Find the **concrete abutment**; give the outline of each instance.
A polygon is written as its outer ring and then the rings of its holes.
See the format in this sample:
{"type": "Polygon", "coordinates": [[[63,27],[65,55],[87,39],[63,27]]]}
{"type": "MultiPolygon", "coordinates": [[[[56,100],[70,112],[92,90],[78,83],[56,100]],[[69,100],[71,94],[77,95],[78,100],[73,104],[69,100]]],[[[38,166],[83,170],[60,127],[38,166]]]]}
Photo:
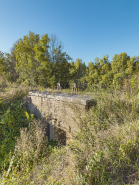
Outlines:
{"type": "Polygon", "coordinates": [[[69,139],[72,139],[72,136],[76,135],[76,134],[79,130],[79,117],[85,115],[87,111],[91,106],[95,106],[97,102],[95,102],[97,101],[89,96],[81,95],[70,95],[62,93],[58,94],[50,94],[49,92],[45,91],[43,92],[31,91],[30,90],[29,95],[26,96],[27,108],[30,112],[30,113],[35,115],[33,116],[36,118],[42,118],[42,117],[46,119],[46,134],[50,139],[57,140],[62,144],[65,145],[68,143],[69,139]]]}

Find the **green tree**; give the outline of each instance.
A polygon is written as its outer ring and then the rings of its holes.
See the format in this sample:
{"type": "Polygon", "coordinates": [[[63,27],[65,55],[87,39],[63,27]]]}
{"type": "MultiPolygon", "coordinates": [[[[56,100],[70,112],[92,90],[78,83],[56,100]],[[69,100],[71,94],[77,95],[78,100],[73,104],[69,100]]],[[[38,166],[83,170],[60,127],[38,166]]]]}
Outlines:
{"type": "Polygon", "coordinates": [[[76,78],[79,79],[79,78],[84,76],[86,72],[86,67],[85,62],[82,62],[82,60],[78,58],[77,60],[76,58],[76,61],[74,65],[75,65],[77,71],[77,75],[76,78]]]}
{"type": "Polygon", "coordinates": [[[39,34],[34,34],[33,32],[29,32],[29,36],[24,36],[22,40],[21,38],[18,43],[15,46],[15,52],[14,52],[19,62],[17,63],[16,64],[16,70],[19,74],[19,79],[22,83],[23,81],[27,82],[30,86],[30,84],[35,84],[44,86],[48,86],[55,87],[57,82],[60,82],[64,84],[68,83],[70,76],[69,71],[70,65],[67,61],[71,59],[70,57],[66,52],[62,52],[62,47],[60,43],[58,41],[57,37],[51,36],[51,40],[46,33],[45,35],[44,35],[40,38],[39,34]]]}
{"type": "MultiPolygon", "coordinates": [[[[110,83],[110,78],[109,80],[110,76],[110,75],[107,74],[110,73],[111,69],[111,64],[108,59],[108,55],[104,55],[102,59],[99,59],[100,67],[99,66],[100,74],[100,78],[99,83],[103,85],[109,85],[110,83]]],[[[111,80],[112,82],[112,79],[111,80]]]]}
{"type": "Polygon", "coordinates": [[[49,82],[51,86],[55,87],[58,82],[60,82],[63,87],[64,85],[64,87],[68,84],[70,77],[69,68],[70,70],[70,64],[67,62],[72,58],[67,54],[65,53],[67,52],[62,52],[61,49],[60,45],[58,48],[54,49],[54,59],[55,57],[54,62],[52,58],[50,59],[51,71],[52,69],[51,74],[51,78],[49,78],[49,82]]]}
{"type": "MultiPolygon", "coordinates": [[[[130,55],[129,57],[126,53],[123,53],[119,54],[115,54],[113,58],[111,63],[112,71],[114,75],[114,79],[113,79],[115,83],[116,81],[117,85],[122,85],[123,82],[126,77],[126,69],[130,66],[127,64],[130,64],[130,55]]],[[[127,70],[127,72],[130,72],[130,70],[127,70]]]]}
{"type": "MultiPolygon", "coordinates": [[[[6,57],[8,62],[8,65],[10,73],[10,81],[15,82],[19,77],[18,73],[16,72],[15,67],[18,62],[18,60],[16,58],[14,51],[15,51],[15,47],[13,46],[11,49],[10,53],[6,53],[6,57]]],[[[16,44],[18,42],[17,40],[16,44]]]]}
{"type": "Polygon", "coordinates": [[[139,56],[137,56],[136,59],[135,64],[134,62],[135,69],[135,73],[139,73],[139,56]]]}
{"type": "Polygon", "coordinates": [[[35,79],[36,84],[38,84],[44,86],[48,86],[49,84],[49,79],[51,78],[52,74],[51,66],[50,63],[49,58],[49,54],[48,50],[49,46],[48,44],[50,41],[50,39],[46,33],[45,35],[43,35],[39,41],[34,47],[35,55],[35,59],[38,63],[38,67],[36,72],[37,76],[36,74],[35,79]]]}
{"type": "Polygon", "coordinates": [[[56,81],[61,83],[61,86],[62,84],[65,88],[68,84],[70,79],[69,68],[70,70],[70,63],[69,65],[68,60],[71,60],[71,57],[67,54],[65,53],[67,52],[61,52],[61,50],[60,50],[56,53],[58,54],[57,61],[56,71],[55,73],[57,81],[56,79],[56,81]]]}
{"type": "Polygon", "coordinates": [[[6,69],[6,62],[5,64],[6,59],[3,52],[0,51],[0,73],[3,74],[3,73],[6,69]]]}
{"type": "Polygon", "coordinates": [[[4,54],[4,53],[0,51],[0,73],[3,77],[5,79],[9,81],[11,81],[12,75],[11,73],[13,68],[12,67],[12,62],[7,58],[7,54],[4,54]]]}
{"type": "Polygon", "coordinates": [[[130,76],[138,72],[139,68],[139,57],[136,57],[134,56],[130,58],[131,59],[127,61],[127,64],[126,73],[129,77],[130,76]]]}
{"type": "Polygon", "coordinates": [[[62,51],[63,50],[63,46],[59,39],[56,35],[51,35],[49,45],[49,50],[48,48],[49,54],[49,61],[51,68],[50,66],[51,71],[51,75],[49,79],[49,82],[50,86],[56,86],[56,85],[59,81],[63,87],[67,86],[69,82],[70,76],[70,63],[67,62],[70,60],[71,60],[71,58],[67,53],[62,51]]]}
{"type": "Polygon", "coordinates": [[[82,87],[86,82],[85,75],[86,77],[86,70],[87,68],[84,61],[83,63],[82,60],[78,58],[75,62],[73,61],[71,61],[70,66],[69,72],[70,74],[70,86],[73,82],[74,83],[78,84],[78,87],[81,88],[82,88],[82,87]]]}
{"type": "Polygon", "coordinates": [[[85,81],[87,82],[88,86],[92,86],[90,85],[94,84],[95,77],[94,74],[97,73],[97,69],[96,65],[92,62],[90,60],[90,63],[88,63],[88,68],[86,68],[86,73],[84,77],[85,81]]]}
{"type": "Polygon", "coordinates": [[[95,62],[94,63],[90,62],[88,66],[89,74],[88,80],[88,84],[89,86],[93,84],[98,84],[100,79],[100,67],[101,67],[100,63],[100,59],[96,57],[95,60],[95,62]]]}
{"type": "Polygon", "coordinates": [[[74,80],[74,79],[77,75],[77,71],[75,65],[74,66],[74,61],[71,61],[70,66],[69,72],[70,74],[70,79],[73,80],[74,80]]]}
{"type": "Polygon", "coordinates": [[[96,84],[109,85],[113,80],[113,76],[111,70],[111,64],[108,59],[108,55],[104,55],[102,59],[96,57],[94,62],[95,63],[91,62],[88,64],[88,68],[86,70],[86,76],[85,78],[88,84],[88,86],[93,85],[91,84],[96,84]]]}
{"type": "Polygon", "coordinates": [[[111,64],[112,70],[114,74],[118,73],[125,72],[125,71],[127,67],[127,61],[131,60],[130,59],[130,55],[129,57],[126,53],[123,53],[119,54],[115,54],[112,60],[111,64]]]}
{"type": "Polygon", "coordinates": [[[35,47],[38,43],[40,39],[39,34],[36,34],[36,36],[33,32],[29,32],[29,35],[24,36],[22,40],[21,38],[17,44],[15,44],[15,50],[14,52],[16,56],[16,58],[19,62],[17,63],[15,68],[16,70],[19,74],[19,81],[23,82],[24,81],[28,83],[26,84],[35,84],[35,80],[37,77],[38,73],[38,69],[40,65],[39,61],[35,59],[36,54],[35,47]]]}

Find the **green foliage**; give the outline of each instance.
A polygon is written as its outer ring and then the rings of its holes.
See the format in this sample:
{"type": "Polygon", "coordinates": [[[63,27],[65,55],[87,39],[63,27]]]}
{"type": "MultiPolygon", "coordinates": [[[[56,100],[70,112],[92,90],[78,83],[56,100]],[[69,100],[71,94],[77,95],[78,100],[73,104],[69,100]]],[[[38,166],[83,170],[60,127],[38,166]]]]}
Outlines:
{"type": "Polygon", "coordinates": [[[8,81],[14,82],[23,83],[34,86],[39,85],[43,87],[50,87],[54,88],[60,81],[62,88],[69,87],[72,82],[77,83],[80,89],[84,90],[87,83],[88,89],[92,89],[91,85],[97,85],[99,84],[103,87],[109,86],[113,86],[114,82],[118,86],[122,86],[125,80],[131,76],[138,73],[139,67],[139,56],[137,57],[133,56],[132,58],[125,53],[115,54],[111,62],[109,61],[108,54],[100,58],[95,58],[95,61],[89,63],[87,68],[84,61],[84,64],[81,59],[77,58],[75,62],[73,60],[70,64],[68,61],[72,59],[66,52],[62,52],[62,46],[57,37],[55,36],[48,37],[48,33],[41,36],[30,31],[29,34],[18,40],[14,45],[10,53],[5,53],[0,52],[0,72],[4,78],[8,81]]]}
{"type": "Polygon", "coordinates": [[[11,63],[10,62],[4,54],[4,52],[3,54],[0,50],[0,74],[2,74],[3,78],[7,80],[11,80],[12,76],[11,71],[11,63]]]}
{"type": "Polygon", "coordinates": [[[78,165],[77,164],[78,171],[77,180],[77,184],[115,184],[113,183],[122,184],[126,184],[136,182],[135,178],[138,179],[138,159],[139,153],[138,144],[139,140],[138,133],[138,118],[139,120],[138,104],[136,100],[134,100],[134,104],[136,101],[136,106],[133,107],[128,98],[124,102],[120,100],[120,97],[116,96],[110,98],[105,95],[98,98],[97,107],[92,109],[86,116],[86,117],[81,119],[80,124],[81,131],[74,142],[70,147],[73,150],[77,157],[78,165]]]}
{"type": "Polygon", "coordinates": [[[81,79],[84,75],[85,76],[86,71],[86,67],[85,62],[83,63],[81,59],[77,58],[75,62],[73,60],[70,65],[71,67],[70,68],[71,82],[73,79],[74,82],[78,84],[80,80],[80,77],[81,79]]]}
{"type": "Polygon", "coordinates": [[[55,85],[54,83],[55,87],[57,83],[60,82],[61,82],[61,86],[62,85],[66,86],[64,85],[68,84],[70,77],[69,73],[70,63],[69,65],[68,60],[70,60],[71,59],[69,55],[68,55],[64,52],[61,51],[61,47],[60,46],[54,50],[55,59],[53,62],[53,60],[51,61],[52,65],[51,64],[52,68],[52,77],[53,77],[55,81],[55,85]]]}
{"type": "Polygon", "coordinates": [[[127,66],[126,71],[125,71],[128,76],[131,75],[133,75],[135,72],[135,65],[137,61],[135,56],[134,56],[130,58],[131,59],[127,61],[127,66]]]}
{"type": "Polygon", "coordinates": [[[6,67],[5,60],[4,53],[0,51],[0,72],[3,73],[1,72],[5,71],[6,67]]]}
{"type": "MultiPolygon", "coordinates": [[[[58,82],[65,84],[69,82],[70,75],[69,74],[69,69],[70,65],[67,61],[71,59],[66,53],[67,52],[62,52],[61,47],[60,45],[51,48],[50,44],[50,39],[47,34],[44,35],[40,38],[39,34],[34,34],[33,32],[29,32],[29,36],[24,36],[22,40],[21,38],[17,44],[15,44],[15,49],[14,53],[16,57],[19,62],[17,63],[15,68],[18,73],[19,73],[19,77],[18,81],[20,81],[26,83],[30,85],[35,85],[48,86],[55,87],[58,82]]],[[[52,43],[53,45],[56,43],[52,43]]]]}
{"type": "Polygon", "coordinates": [[[116,53],[114,56],[111,63],[112,70],[116,75],[116,73],[120,73],[125,71],[127,67],[127,62],[128,60],[129,62],[130,58],[126,53],[122,53],[118,55],[116,53]]]}
{"type": "MultiPolygon", "coordinates": [[[[15,141],[16,141],[16,137],[19,137],[19,131],[21,127],[25,127],[28,125],[28,121],[25,114],[26,112],[26,111],[23,105],[24,103],[23,99],[23,95],[18,92],[17,93],[14,97],[11,97],[10,101],[6,102],[8,101],[1,100],[0,103],[0,143],[0,172],[4,161],[4,159],[6,159],[7,158],[10,151],[13,153],[14,149],[15,141]]],[[[6,163],[7,166],[7,160],[5,163],[6,163]]]]}
{"type": "MultiPolygon", "coordinates": [[[[6,99],[0,98],[0,172],[2,172],[2,177],[0,180],[3,184],[53,184],[81,184],[85,185],[112,184],[126,184],[138,182],[139,138],[139,121],[139,107],[138,103],[139,91],[139,79],[138,75],[139,67],[139,57],[130,57],[125,53],[115,54],[111,62],[106,54],[103,58],[96,58],[94,62],[90,62],[87,68],[80,58],[75,61],[67,62],[72,59],[66,52],[62,52],[62,48],[56,37],[49,38],[47,34],[40,37],[39,35],[29,31],[29,35],[26,35],[15,44],[11,52],[5,54],[0,51],[0,73],[6,81],[14,81],[23,82],[32,85],[40,85],[42,90],[47,86],[54,88],[59,81],[63,87],[67,87],[73,82],[77,83],[79,88],[90,92],[96,92],[92,95],[97,97],[97,106],[90,109],[86,116],[81,118],[79,126],[80,131],[67,146],[59,146],[57,142],[52,140],[48,141],[43,132],[42,123],[34,119],[34,116],[29,114],[24,107],[23,94],[18,91],[12,98],[6,99]]],[[[3,89],[4,80],[0,85],[3,89]]]]}
{"type": "Polygon", "coordinates": [[[104,55],[102,59],[96,58],[95,59],[95,63],[94,65],[91,61],[88,65],[88,70],[86,70],[86,77],[85,77],[87,81],[88,85],[88,87],[92,85],[93,84],[110,85],[112,81],[113,76],[111,72],[111,65],[108,59],[108,55],[105,56],[104,55]]]}
{"type": "MultiPolygon", "coordinates": [[[[38,69],[40,64],[39,63],[35,58],[36,54],[35,50],[35,46],[38,44],[40,39],[38,34],[35,35],[33,32],[29,32],[29,34],[28,36],[24,36],[22,40],[21,38],[17,44],[15,44],[15,50],[14,52],[16,56],[16,58],[19,62],[17,63],[15,68],[16,70],[19,74],[19,81],[24,82],[22,81],[26,81],[28,85],[29,84],[34,84],[35,82],[34,83],[35,78],[38,74],[38,69]]],[[[38,49],[39,51],[39,48],[38,49]]]]}
{"type": "Polygon", "coordinates": [[[114,74],[113,83],[115,83],[117,85],[123,85],[123,82],[126,76],[125,72],[120,72],[122,73],[118,73],[114,74]]]}
{"type": "MultiPolygon", "coordinates": [[[[135,89],[138,79],[134,77],[130,79],[130,83],[132,91],[128,97],[128,93],[120,94],[118,90],[115,90],[115,93],[105,93],[105,91],[100,91],[96,94],[97,102],[97,106],[91,108],[85,116],[80,118],[79,126],[80,130],[75,137],[74,136],[67,146],[60,146],[54,141],[47,141],[47,137],[44,137],[43,126],[43,120],[32,120],[30,115],[25,111],[24,115],[30,122],[29,127],[20,129],[20,137],[17,138],[14,153],[9,154],[7,157],[7,165],[9,165],[8,171],[4,168],[0,182],[4,182],[9,185],[16,184],[68,184],[66,185],[75,184],[89,185],[91,184],[96,185],[100,184],[104,185],[119,184],[138,184],[138,170],[139,148],[138,149],[139,141],[139,120],[139,108],[137,98],[136,87],[135,89]]],[[[8,115],[11,109],[5,108],[3,106],[4,113],[8,115]]]]}

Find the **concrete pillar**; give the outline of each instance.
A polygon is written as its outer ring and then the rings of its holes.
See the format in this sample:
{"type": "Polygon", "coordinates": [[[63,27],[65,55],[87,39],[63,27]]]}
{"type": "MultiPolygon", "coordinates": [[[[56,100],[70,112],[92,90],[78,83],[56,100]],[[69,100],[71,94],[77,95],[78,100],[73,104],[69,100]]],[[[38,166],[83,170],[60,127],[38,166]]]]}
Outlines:
{"type": "Polygon", "coordinates": [[[50,125],[50,139],[53,139],[54,141],[54,127],[51,123],[50,125]]]}

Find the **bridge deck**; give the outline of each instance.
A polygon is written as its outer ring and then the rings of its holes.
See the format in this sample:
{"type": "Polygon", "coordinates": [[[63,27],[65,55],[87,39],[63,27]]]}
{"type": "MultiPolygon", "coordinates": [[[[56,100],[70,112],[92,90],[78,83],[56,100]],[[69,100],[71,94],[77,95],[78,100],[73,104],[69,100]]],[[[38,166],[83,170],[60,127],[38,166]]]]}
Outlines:
{"type": "Polygon", "coordinates": [[[63,93],[52,94],[48,91],[40,92],[42,91],[30,91],[29,94],[31,96],[37,96],[46,98],[53,99],[61,101],[66,101],[72,103],[72,102],[75,103],[85,105],[87,105],[88,102],[92,102],[92,100],[94,100],[91,96],[83,95],[71,95],[63,93]]]}
{"type": "Polygon", "coordinates": [[[35,91],[31,91],[30,90],[29,95],[26,96],[27,106],[30,112],[37,118],[47,118],[48,124],[47,122],[48,133],[47,135],[52,139],[61,139],[61,137],[65,137],[66,135],[66,139],[68,142],[67,138],[70,138],[78,132],[79,128],[79,117],[85,114],[90,107],[96,105],[96,100],[90,96],[82,95],[71,95],[63,93],[61,93],[53,94],[48,91],[41,92],[35,91]]]}

